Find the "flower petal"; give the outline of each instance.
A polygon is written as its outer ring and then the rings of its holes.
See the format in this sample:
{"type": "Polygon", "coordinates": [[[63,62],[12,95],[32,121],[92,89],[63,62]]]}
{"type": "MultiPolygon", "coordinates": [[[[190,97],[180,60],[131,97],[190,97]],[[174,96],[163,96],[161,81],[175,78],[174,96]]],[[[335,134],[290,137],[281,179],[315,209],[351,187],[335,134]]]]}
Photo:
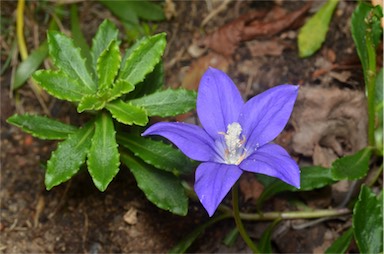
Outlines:
{"type": "Polygon", "coordinates": [[[269,142],[276,138],[279,133],[283,130],[289,119],[298,93],[299,86],[289,85],[281,85],[272,88],[250,99],[244,106],[239,117],[239,122],[243,129],[242,135],[245,135],[247,143],[245,145],[246,149],[252,150],[269,142]]]}
{"type": "Polygon", "coordinates": [[[162,136],[166,138],[176,145],[185,155],[194,160],[201,161],[209,161],[214,160],[215,156],[218,156],[214,149],[214,142],[210,136],[201,128],[195,125],[184,123],[172,123],[162,122],[153,125],[146,130],[141,136],[154,135],[158,135],[162,136]]]}
{"type": "Polygon", "coordinates": [[[204,207],[210,216],[212,216],[216,210],[218,206],[241,175],[242,171],[239,167],[234,165],[222,164],[210,162],[206,162],[199,165],[196,171],[195,180],[195,184],[194,188],[196,193],[204,207]]]}
{"type": "Polygon", "coordinates": [[[299,167],[296,162],[292,159],[285,149],[278,145],[274,144],[267,144],[261,147],[242,162],[239,166],[243,170],[267,175],[278,178],[283,181],[297,188],[300,188],[300,171],[299,167]]]}
{"type": "Polygon", "coordinates": [[[242,98],[237,88],[230,78],[222,71],[209,67],[201,79],[198,92],[197,103],[197,111],[201,124],[211,137],[216,140],[219,136],[218,132],[226,132],[228,124],[230,124],[238,120],[239,113],[244,103],[242,98]]]}

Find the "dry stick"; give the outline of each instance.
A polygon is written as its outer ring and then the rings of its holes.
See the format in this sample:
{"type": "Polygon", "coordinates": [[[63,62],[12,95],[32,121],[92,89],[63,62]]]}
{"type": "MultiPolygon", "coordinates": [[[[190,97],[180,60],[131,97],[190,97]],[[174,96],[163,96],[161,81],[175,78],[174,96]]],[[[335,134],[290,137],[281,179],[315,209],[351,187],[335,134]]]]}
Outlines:
{"type": "Polygon", "coordinates": [[[201,27],[203,27],[215,16],[219,13],[227,8],[227,6],[231,0],[224,0],[221,4],[221,5],[211,12],[205,17],[201,24],[201,27]]]}

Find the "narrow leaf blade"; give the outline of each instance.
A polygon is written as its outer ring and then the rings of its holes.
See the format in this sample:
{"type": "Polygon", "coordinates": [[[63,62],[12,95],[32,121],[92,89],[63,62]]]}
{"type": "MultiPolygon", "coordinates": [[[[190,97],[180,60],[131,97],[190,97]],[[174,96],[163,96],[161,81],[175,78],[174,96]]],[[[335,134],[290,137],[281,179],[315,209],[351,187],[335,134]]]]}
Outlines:
{"type": "Polygon", "coordinates": [[[351,228],[345,232],[335,241],[332,244],[325,252],[326,254],[339,253],[346,253],[347,250],[352,240],[353,236],[353,229],[351,228]]]}
{"type": "Polygon", "coordinates": [[[92,57],[93,62],[93,66],[97,66],[97,60],[102,52],[108,47],[113,40],[117,41],[118,37],[118,30],[115,25],[111,21],[107,20],[104,20],[101,25],[100,25],[96,34],[92,41],[91,55],[92,57]]]}
{"type": "Polygon", "coordinates": [[[77,80],[70,77],[62,71],[42,70],[38,70],[33,75],[33,79],[45,90],[50,94],[55,97],[59,99],[66,100],[71,102],[75,102],[80,101],[82,97],[93,92],[89,88],[78,82],[77,80]]]}
{"type": "Polygon", "coordinates": [[[80,113],[86,110],[99,110],[105,107],[105,101],[100,98],[97,94],[91,94],[83,97],[78,105],[77,110],[80,113]]]}
{"type": "Polygon", "coordinates": [[[57,67],[69,76],[74,79],[78,79],[82,84],[92,91],[96,91],[96,85],[93,80],[91,75],[88,71],[86,66],[85,61],[81,56],[80,49],[74,46],[73,40],[62,34],[58,32],[54,31],[48,31],[48,43],[49,53],[56,67],[57,67]]]}
{"type": "Polygon", "coordinates": [[[128,93],[134,90],[135,88],[133,85],[124,80],[120,80],[117,80],[113,86],[108,92],[108,101],[111,101],[118,98],[123,95],[128,93]]]}
{"type": "Polygon", "coordinates": [[[123,163],[128,167],[133,174],[137,182],[138,186],[145,194],[148,199],[157,206],[162,209],[167,210],[175,214],[185,216],[188,210],[188,199],[182,186],[179,179],[172,174],[161,170],[158,170],[144,163],[137,158],[127,154],[122,154],[121,158],[123,163]]]}
{"type": "Polygon", "coordinates": [[[58,148],[52,152],[51,157],[47,163],[47,170],[45,176],[45,183],[47,190],[49,190],[54,187],[68,180],[79,171],[80,167],[85,161],[87,153],[91,143],[91,138],[94,131],[93,123],[89,123],[82,128],[78,130],[72,134],[70,134],[66,140],[58,144],[58,148]]]}
{"type": "Polygon", "coordinates": [[[152,94],[136,99],[129,101],[134,105],[139,106],[144,108],[149,116],[159,116],[163,117],[172,116],[178,115],[189,111],[196,107],[196,92],[180,89],[176,90],[169,89],[157,92],[152,94]]]}
{"type": "Polygon", "coordinates": [[[119,74],[119,79],[124,79],[130,83],[130,84],[135,85],[144,80],[145,76],[153,71],[155,67],[160,61],[164,51],[166,44],[166,37],[165,33],[161,33],[140,41],[140,43],[131,54],[127,57],[126,61],[124,61],[119,74]]]}
{"type": "Polygon", "coordinates": [[[98,86],[99,91],[109,88],[112,84],[118,72],[120,66],[121,60],[120,50],[119,49],[118,44],[114,39],[109,45],[100,55],[97,61],[97,66],[96,71],[97,69],[98,82],[99,88],[98,86]]]}
{"type": "Polygon", "coordinates": [[[54,140],[59,139],[63,139],[67,138],[69,134],[76,132],[77,128],[71,125],[65,124],[61,122],[43,116],[24,114],[26,115],[18,115],[16,114],[7,119],[7,122],[21,128],[24,131],[30,134],[35,137],[42,139],[54,140]]]}
{"type": "Polygon", "coordinates": [[[369,169],[369,162],[372,152],[372,148],[366,147],[356,153],[352,155],[342,157],[333,162],[331,170],[332,176],[335,180],[344,180],[342,179],[355,180],[360,179],[366,175],[369,169]]]}
{"type": "Polygon", "coordinates": [[[119,158],[118,145],[117,145],[115,136],[116,130],[115,132],[113,121],[110,115],[106,113],[101,113],[97,118],[95,122],[95,131],[92,140],[91,146],[89,150],[87,163],[89,172],[92,177],[93,181],[95,185],[100,191],[104,191],[115,176],[118,172],[120,163],[119,158]]]}
{"type": "Polygon", "coordinates": [[[16,70],[12,85],[12,90],[14,90],[22,86],[28,79],[32,74],[34,72],[37,70],[44,60],[48,55],[48,45],[46,41],[43,43],[35,50],[28,56],[28,58],[21,63],[16,70]]]}
{"type": "Polygon", "coordinates": [[[106,108],[110,111],[113,117],[118,121],[124,124],[132,125],[133,124],[144,126],[148,123],[148,118],[145,110],[129,103],[126,103],[120,100],[116,100],[107,104],[106,103],[106,108]]]}
{"type": "Polygon", "coordinates": [[[160,141],[155,141],[148,138],[143,137],[129,134],[122,136],[118,136],[118,143],[132,151],[135,155],[139,157],[145,162],[160,169],[174,173],[175,175],[184,174],[188,174],[192,172],[193,167],[193,163],[177,149],[171,146],[160,141]]]}
{"type": "Polygon", "coordinates": [[[334,11],[339,1],[340,0],[328,0],[315,15],[308,20],[304,26],[300,29],[298,37],[298,41],[299,53],[300,57],[306,57],[310,56],[317,51],[325,40],[331,18],[334,11]]]}
{"type": "Polygon", "coordinates": [[[355,239],[361,253],[379,253],[383,252],[383,198],[382,193],[377,197],[367,186],[363,185],[360,192],[358,200],[355,205],[353,212],[353,217],[352,222],[354,233],[355,239]]]}

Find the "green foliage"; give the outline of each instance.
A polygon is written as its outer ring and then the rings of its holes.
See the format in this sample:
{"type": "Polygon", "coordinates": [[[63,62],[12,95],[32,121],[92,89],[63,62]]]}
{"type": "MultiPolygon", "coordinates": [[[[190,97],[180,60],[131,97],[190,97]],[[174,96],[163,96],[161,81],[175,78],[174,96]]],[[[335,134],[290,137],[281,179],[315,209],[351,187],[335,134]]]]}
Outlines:
{"type": "Polygon", "coordinates": [[[122,162],[127,165],[135,177],[139,188],[143,191],[148,199],[160,208],[170,211],[175,214],[182,215],[186,215],[188,211],[188,199],[183,187],[177,177],[170,173],[162,170],[159,170],[146,164],[136,157],[126,154],[122,154],[122,162]]]}
{"type": "Polygon", "coordinates": [[[165,117],[178,115],[182,113],[190,110],[195,108],[196,102],[196,92],[192,91],[177,89],[179,90],[175,90],[167,89],[137,99],[131,100],[131,104],[144,108],[149,116],[156,116],[165,117]]]}
{"type": "Polygon", "coordinates": [[[339,238],[324,252],[328,254],[337,253],[346,253],[347,250],[353,237],[353,230],[354,229],[350,228],[339,237],[339,238]]]}
{"type": "Polygon", "coordinates": [[[30,134],[35,137],[42,139],[54,140],[57,139],[67,139],[68,135],[74,133],[77,129],[76,127],[62,123],[53,119],[42,116],[25,114],[21,115],[16,114],[7,119],[7,122],[21,128],[24,131],[30,134]]]}
{"type": "Polygon", "coordinates": [[[72,6],[71,13],[72,30],[74,36],[73,40],[60,32],[48,31],[48,51],[55,68],[50,70],[38,70],[33,75],[33,80],[54,97],[76,103],[78,112],[89,113],[91,119],[80,129],[43,116],[15,115],[9,118],[8,122],[17,126],[37,137],[44,139],[63,139],[48,161],[44,184],[48,190],[68,180],[78,172],[82,165],[86,165],[96,187],[103,192],[119,171],[120,161],[119,141],[124,145],[120,148],[130,150],[139,157],[126,156],[124,161],[130,169],[147,198],[161,208],[183,216],[187,213],[188,201],[178,176],[184,173],[190,173],[193,165],[181,152],[169,145],[141,137],[139,133],[127,134],[121,130],[130,132],[132,127],[122,128],[121,124],[145,126],[149,121],[146,106],[152,116],[154,111],[148,97],[155,93],[153,99],[163,99],[163,105],[158,104],[163,110],[157,109],[163,116],[184,113],[194,107],[195,94],[181,90],[159,92],[164,84],[164,73],[161,59],[166,45],[166,39],[164,33],[140,39],[133,47],[127,50],[123,60],[120,53],[117,27],[111,22],[106,20],[100,25],[89,49],[82,34],[78,20],[76,6],[72,6]],[[180,98],[172,102],[168,96],[185,96],[184,101],[180,98]],[[145,105],[133,104],[132,101],[146,101],[145,105]],[[159,155],[166,156],[162,159],[159,155]],[[134,91],[137,85],[138,91],[134,91]]]}
{"type": "Polygon", "coordinates": [[[273,253],[272,250],[271,239],[273,231],[277,225],[278,225],[281,220],[282,219],[277,219],[267,227],[266,231],[265,229],[258,244],[258,248],[261,253],[273,253]]]}
{"type": "Polygon", "coordinates": [[[106,113],[102,113],[96,118],[95,125],[95,132],[93,136],[91,146],[88,153],[88,158],[87,162],[89,173],[91,174],[93,181],[95,185],[100,191],[104,191],[112,180],[114,176],[118,173],[120,164],[119,159],[119,153],[117,148],[118,146],[116,142],[115,134],[116,134],[114,127],[113,121],[110,115],[106,113]]]}
{"type": "Polygon", "coordinates": [[[346,179],[351,180],[355,180],[363,178],[367,174],[369,167],[369,161],[371,157],[372,152],[372,148],[363,148],[363,149],[352,155],[342,157],[333,162],[331,170],[332,174],[332,178],[335,180],[341,180],[346,179]]]}
{"type": "Polygon", "coordinates": [[[57,149],[53,151],[51,157],[47,163],[47,168],[45,178],[45,184],[48,191],[55,186],[68,180],[79,171],[81,165],[84,164],[89,148],[91,144],[91,138],[94,131],[93,123],[88,123],[88,124],[74,133],[69,135],[65,141],[59,143],[57,149]]]}
{"type": "Polygon", "coordinates": [[[383,196],[382,191],[379,196],[376,196],[367,186],[363,185],[360,192],[358,200],[355,205],[353,215],[353,227],[355,239],[361,253],[379,253],[383,252],[383,196]]]}
{"type": "Polygon", "coordinates": [[[38,48],[31,53],[26,60],[25,60],[17,67],[13,80],[11,87],[12,87],[12,91],[20,87],[26,82],[33,72],[35,72],[39,67],[47,56],[48,54],[48,46],[46,42],[41,44],[38,48]]]}
{"type": "Polygon", "coordinates": [[[148,138],[141,137],[136,135],[128,134],[118,138],[120,144],[133,152],[136,156],[141,158],[145,162],[157,168],[174,173],[176,175],[187,174],[191,173],[194,165],[187,157],[185,157],[181,151],[168,144],[166,144],[160,141],[155,141],[148,138]]]}
{"type": "Polygon", "coordinates": [[[300,29],[298,37],[298,41],[299,53],[300,57],[307,57],[312,55],[320,48],[322,44],[325,40],[329,25],[334,11],[339,1],[340,0],[328,0],[315,15],[308,20],[304,26],[300,29]]]}

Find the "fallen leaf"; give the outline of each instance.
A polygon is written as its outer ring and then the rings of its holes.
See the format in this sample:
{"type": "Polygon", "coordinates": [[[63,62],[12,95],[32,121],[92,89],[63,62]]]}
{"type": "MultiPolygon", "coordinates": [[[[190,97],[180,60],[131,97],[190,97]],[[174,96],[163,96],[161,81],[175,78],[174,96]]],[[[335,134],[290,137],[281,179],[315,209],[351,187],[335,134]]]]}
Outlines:
{"type": "Polygon", "coordinates": [[[221,55],[217,54],[213,52],[208,53],[208,54],[193,61],[186,74],[182,80],[181,87],[190,90],[197,90],[199,85],[200,80],[202,76],[208,68],[210,66],[221,70],[225,72],[227,71],[230,61],[226,58],[221,55]]]}
{"type": "MultiPolygon", "coordinates": [[[[240,42],[248,41],[253,39],[272,36],[292,27],[302,19],[311,6],[311,1],[298,10],[285,15],[283,15],[281,11],[274,13],[274,20],[269,20],[267,21],[261,18],[266,17],[267,13],[263,11],[251,11],[230,22],[219,28],[219,29],[205,37],[202,42],[205,46],[225,56],[231,56],[238,46],[240,42]]],[[[273,13],[273,9],[272,11],[269,13],[273,13]]]]}
{"type": "Polygon", "coordinates": [[[249,173],[244,173],[242,177],[240,178],[239,185],[241,193],[244,195],[244,200],[246,201],[253,200],[257,200],[260,196],[263,191],[264,188],[262,184],[255,178],[253,174],[249,173]]]}
{"type": "Polygon", "coordinates": [[[295,130],[292,141],[292,147],[295,152],[303,155],[312,157],[314,164],[326,167],[330,167],[335,158],[354,153],[367,145],[367,113],[365,96],[363,92],[350,90],[334,88],[301,87],[299,93],[291,119],[292,125],[295,130]]]}
{"type": "Polygon", "coordinates": [[[276,56],[281,55],[284,50],[285,49],[289,47],[289,45],[288,44],[281,41],[275,40],[270,40],[264,41],[254,40],[252,41],[251,41],[246,44],[251,53],[253,57],[265,56],[267,55],[272,56],[276,56]]]}

